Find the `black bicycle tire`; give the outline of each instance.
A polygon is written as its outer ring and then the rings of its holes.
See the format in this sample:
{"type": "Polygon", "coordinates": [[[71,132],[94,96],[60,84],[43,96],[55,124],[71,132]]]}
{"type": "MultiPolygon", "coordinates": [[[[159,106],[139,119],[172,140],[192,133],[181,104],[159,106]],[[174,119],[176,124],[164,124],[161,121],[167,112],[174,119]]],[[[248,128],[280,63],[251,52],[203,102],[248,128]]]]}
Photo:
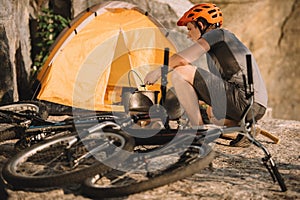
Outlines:
{"type": "MultiPolygon", "coordinates": [[[[46,104],[40,101],[36,100],[32,100],[27,102],[29,103],[31,103],[37,105],[39,108],[38,116],[42,119],[46,120],[49,116],[49,110],[46,104]]],[[[26,101],[24,101],[26,102],[28,101],[26,101]]],[[[22,101],[21,102],[22,104],[22,101]]]]}
{"type": "Polygon", "coordinates": [[[8,140],[17,139],[18,137],[18,133],[16,132],[20,129],[18,127],[12,124],[1,123],[0,126],[0,142],[3,142],[8,140]]]}
{"type": "MultiPolygon", "coordinates": [[[[17,166],[19,162],[26,158],[26,155],[31,154],[38,150],[40,148],[44,148],[55,143],[71,137],[75,138],[77,135],[55,138],[52,140],[45,141],[31,147],[20,152],[13,157],[7,162],[3,168],[2,173],[4,179],[12,186],[16,189],[33,188],[40,188],[61,186],[75,183],[79,183],[83,181],[87,177],[92,176],[99,173],[103,173],[112,169],[100,162],[96,162],[92,165],[86,168],[77,171],[73,171],[69,173],[56,175],[52,176],[51,175],[42,177],[31,177],[19,175],[15,170],[15,166],[17,166]]],[[[134,139],[130,136],[122,131],[118,130],[110,129],[106,131],[110,131],[120,135],[125,139],[125,143],[123,149],[127,151],[132,151],[134,147],[134,139]]],[[[115,154],[107,159],[107,161],[111,161],[120,159],[120,160],[128,158],[121,152],[125,152],[120,150],[120,153],[115,154]]]]}
{"type": "Polygon", "coordinates": [[[100,188],[93,184],[93,177],[90,177],[85,180],[82,185],[82,193],[87,196],[91,198],[98,198],[117,197],[124,196],[145,191],[147,190],[156,188],[164,185],[169,184],[184,178],[192,175],[198,172],[209,165],[212,161],[214,159],[215,155],[214,151],[212,151],[203,158],[198,160],[193,163],[181,168],[176,169],[172,171],[169,171],[161,175],[148,180],[121,187],[106,187],[100,188]]]}
{"type": "Polygon", "coordinates": [[[287,191],[287,188],[283,178],[282,177],[278,170],[277,166],[274,164],[275,165],[271,165],[271,168],[279,185],[281,189],[282,193],[283,192],[287,191]]]}
{"type": "Polygon", "coordinates": [[[19,102],[15,102],[8,104],[2,105],[0,106],[0,110],[6,110],[16,112],[23,112],[27,110],[36,112],[37,115],[42,119],[47,119],[49,115],[48,109],[45,103],[38,101],[17,101],[19,102]]]}

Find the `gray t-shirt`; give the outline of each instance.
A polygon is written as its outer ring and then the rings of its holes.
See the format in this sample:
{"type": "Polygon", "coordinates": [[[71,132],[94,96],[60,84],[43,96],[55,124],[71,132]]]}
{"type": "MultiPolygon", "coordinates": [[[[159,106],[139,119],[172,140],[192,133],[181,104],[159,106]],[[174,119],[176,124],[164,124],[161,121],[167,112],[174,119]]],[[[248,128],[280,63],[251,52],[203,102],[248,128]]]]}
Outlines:
{"type": "Polygon", "coordinates": [[[210,45],[210,49],[208,53],[214,64],[212,65],[208,63],[209,70],[213,73],[217,75],[221,75],[222,79],[223,79],[229,82],[233,82],[241,87],[245,87],[244,86],[242,75],[245,74],[247,77],[246,55],[248,54],[252,55],[252,65],[254,86],[254,101],[260,104],[266,108],[268,99],[267,91],[259,69],[257,64],[250,50],[232,33],[227,30],[223,29],[215,29],[206,33],[202,36],[208,43],[210,45]]]}

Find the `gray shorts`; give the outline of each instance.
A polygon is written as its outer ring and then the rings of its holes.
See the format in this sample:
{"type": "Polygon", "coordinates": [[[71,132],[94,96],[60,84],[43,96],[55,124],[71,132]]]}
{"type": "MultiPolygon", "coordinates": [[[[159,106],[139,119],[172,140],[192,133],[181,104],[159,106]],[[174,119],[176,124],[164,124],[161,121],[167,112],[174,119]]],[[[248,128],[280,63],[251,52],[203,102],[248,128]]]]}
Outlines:
{"type": "MultiPolygon", "coordinates": [[[[240,121],[249,103],[245,96],[244,88],[242,88],[238,85],[230,82],[225,81],[221,78],[205,70],[198,68],[196,71],[193,83],[193,86],[198,96],[198,99],[203,101],[212,107],[214,116],[218,119],[224,119],[224,118],[237,121],[240,121]]],[[[264,114],[266,110],[263,106],[257,103],[254,103],[251,110],[247,116],[247,120],[251,121],[253,115],[256,121],[257,120],[261,119],[264,114]]]]}

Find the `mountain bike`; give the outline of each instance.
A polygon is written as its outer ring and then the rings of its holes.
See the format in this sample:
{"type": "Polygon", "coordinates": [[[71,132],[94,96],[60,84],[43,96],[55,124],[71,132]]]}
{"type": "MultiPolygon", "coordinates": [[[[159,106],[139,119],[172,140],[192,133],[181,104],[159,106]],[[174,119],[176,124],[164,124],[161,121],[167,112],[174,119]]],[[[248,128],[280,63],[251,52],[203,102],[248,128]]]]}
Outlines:
{"type": "MultiPolygon", "coordinates": [[[[247,136],[251,142],[263,150],[266,155],[263,161],[274,179],[278,181],[282,191],[286,191],[286,186],[275,164],[266,148],[251,136],[251,128],[254,122],[246,122],[246,115],[251,109],[253,102],[253,90],[246,94],[249,99],[249,105],[244,113],[243,118],[239,126],[231,127],[208,125],[197,127],[192,127],[180,124],[175,128],[169,125],[170,120],[159,105],[155,105],[152,114],[141,114],[123,115],[115,117],[113,121],[102,121],[97,124],[72,135],[58,138],[40,143],[22,151],[8,161],[3,169],[3,178],[11,185],[16,188],[56,187],[81,181],[90,176],[84,183],[82,189],[85,194],[92,197],[101,197],[126,195],[157,187],[180,179],[193,174],[205,167],[214,159],[214,153],[210,145],[224,133],[238,132],[247,136]],[[159,118],[164,122],[162,128],[144,127],[136,126],[140,120],[148,119],[159,118]],[[151,149],[147,148],[146,151],[139,151],[138,147],[150,145],[151,149]]],[[[249,86],[254,82],[248,81],[249,86]]]]}

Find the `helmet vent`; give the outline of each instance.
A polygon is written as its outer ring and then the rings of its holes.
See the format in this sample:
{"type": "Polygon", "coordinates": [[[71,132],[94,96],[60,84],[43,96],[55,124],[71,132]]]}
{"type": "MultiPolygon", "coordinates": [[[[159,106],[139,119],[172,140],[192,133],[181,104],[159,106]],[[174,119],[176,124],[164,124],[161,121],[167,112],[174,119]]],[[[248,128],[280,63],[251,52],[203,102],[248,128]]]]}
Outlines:
{"type": "Polygon", "coordinates": [[[195,9],[194,12],[201,12],[203,10],[201,9],[195,9]]]}
{"type": "Polygon", "coordinates": [[[210,14],[216,12],[216,10],[214,8],[213,10],[209,10],[208,13],[210,14]]]}
{"type": "Polygon", "coordinates": [[[213,18],[217,18],[218,16],[218,14],[216,14],[211,17],[213,18]]]}
{"type": "Polygon", "coordinates": [[[190,18],[194,16],[194,14],[192,13],[188,15],[187,18],[190,18]]]}
{"type": "Polygon", "coordinates": [[[201,7],[205,8],[210,8],[210,6],[204,5],[204,6],[201,7]]]}

